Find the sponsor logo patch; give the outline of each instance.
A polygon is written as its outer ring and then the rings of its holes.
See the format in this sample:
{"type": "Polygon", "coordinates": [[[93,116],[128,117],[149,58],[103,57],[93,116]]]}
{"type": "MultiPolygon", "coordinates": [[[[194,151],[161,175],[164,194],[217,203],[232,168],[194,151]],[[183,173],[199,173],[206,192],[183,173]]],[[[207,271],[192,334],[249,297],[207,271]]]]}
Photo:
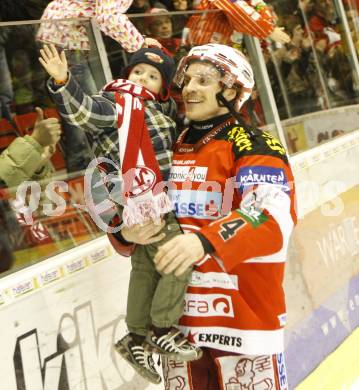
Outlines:
{"type": "Polygon", "coordinates": [[[263,131],[262,136],[265,140],[265,141],[269,148],[275,152],[276,152],[281,155],[285,155],[285,150],[283,146],[280,141],[268,132],[264,132],[263,131]]]}
{"type": "Polygon", "coordinates": [[[280,353],[276,355],[277,363],[278,374],[280,390],[288,390],[288,384],[287,379],[285,362],[283,353],[280,353]]]}
{"type": "Polygon", "coordinates": [[[243,151],[243,150],[247,151],[251,151],[253,148],[253,146],[249,136],[243,127],[234,127],[228,132],[229,140],[234,142],[236,146],[237,146],[239,151],[243,151]]]}
{"type": "Polygon", "coordinates": [[[169,176],[169,180],[176,182],[183,182],[187,181],[194,182],[206,182],[208,167],[185,166],[172,166],[169,176]]]}
{"type": "Polygon", "coordinates": [[[258,185],[265,184],[281,186],[288,190],[289,190],[288,181],[283,169],[264,166],[253,166],[249,167],[244,167],[240,169],[237,175],[237,181],[239,184],[239,188],[242,193],[245,187],[258,185]]]}
{"type": "Polygon", "coordinates": [[[191,279],[188,285],[195,287],[202,287],[204,288],[209,287],[213,288],[215,287],[225,289],[231,289],[238,290],[238,275],[229,275],[225,273],[210,272],[206,273],[202,273],[197,271],[193,271],[191,275],[191,279]]]}
{"type": "Polygon", "coordinates": [[[177,217],[190,217],[200,219],[216,219],[221,215],[222,197],[222,193],[216,192],[199,191],[189,190],[170,190],[168,194],[171,200],[177,217]]]}
{"type": "Polygon", "coordinates": [[[242,343],[242,338],[238,337],[220,334],[212,333],[198,333],[198,340],[199,342],[216,344],[219,345],[231,347],[241,347],[242,343]]]}
{"type": "Polygon", "coordinates": [[[185,303],[184,314],[188,316],[201,317],[211,317],[215,316],[222,317],[234,317],[234,313],[232,301],[231,297],[227,295],[219,294],[185,294],[185,303]]]}
{"type": "Polygon", "coordinates": [[[253,228],[257,228],[268,220],[269,217],[267,215],[256,210],[250,210],[252,209],[247,210],[237,209],[236,212],[242,216],[247,222],[251,224],[253,228]]]}

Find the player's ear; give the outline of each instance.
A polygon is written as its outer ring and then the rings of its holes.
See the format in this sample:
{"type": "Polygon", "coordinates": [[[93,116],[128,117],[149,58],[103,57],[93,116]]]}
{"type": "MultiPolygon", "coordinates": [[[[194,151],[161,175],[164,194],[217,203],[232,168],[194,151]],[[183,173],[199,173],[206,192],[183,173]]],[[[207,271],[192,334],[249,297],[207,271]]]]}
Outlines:
{"type": "Polygon", "coordinates": [[[226,88],[223,92],[223,96],[227,101],[231,101],[235,98],[236,98],[238,92],[237,89],[233,88],[226,88]]]}

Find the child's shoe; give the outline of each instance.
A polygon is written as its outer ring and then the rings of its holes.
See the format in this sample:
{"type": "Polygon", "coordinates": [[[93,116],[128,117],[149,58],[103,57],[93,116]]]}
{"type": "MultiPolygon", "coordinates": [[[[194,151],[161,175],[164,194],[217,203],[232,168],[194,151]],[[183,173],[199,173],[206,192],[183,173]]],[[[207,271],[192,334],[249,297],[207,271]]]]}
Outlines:
{"type": "Polygon", "coordinates": [[[144,349],[143,345],[135,343],[135,342],[130,334],[127,334],[115,344],[115,349],[142,377],[155,384],[161,383],[161,377],[156,370],[154,360],[153,362],[152,353],[144,349]]]}
{"type": "Polygon", "coordinates": [[[186,362],[200,359],[202,355],[202,350],[199,348],[189,343],[189,342],[177,328],[172,327],[165,335],[160,336],[156,336],[153,330],[149,331],[146,337],[145,348],[152,352],[164,355],[168,357],[171,357],[177,360],[186,361],[186,362]]]}

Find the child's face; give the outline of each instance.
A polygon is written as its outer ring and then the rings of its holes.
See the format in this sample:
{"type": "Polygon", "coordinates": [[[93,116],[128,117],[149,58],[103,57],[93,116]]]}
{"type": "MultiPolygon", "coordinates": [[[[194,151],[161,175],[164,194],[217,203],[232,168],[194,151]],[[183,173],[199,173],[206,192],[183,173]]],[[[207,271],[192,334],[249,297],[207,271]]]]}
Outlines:
{"type": "Polygon", "coordinates": [[[149,27],[149,31],[151,35],[155,38],[160,39],[164,39],[171,38],[172,36],[173,31],[172,26],[172,21],[170,17],[166,15],[162,16],[155,17],[149,27]]]}
{"type": "Polygon", "coordinates": [[[173,0],[173,5],[176,11],[182,11],[187,10],[188,4],[187,5],[187,0],[173,0]]]}
{"type": "Polygon", "coordinates": [[[162,86],[162,76],[158,69],[151,65],[146,63],[142,63],[134,66],[129,75],[128,79],[131,81],[144,87],[154,94],[159,94],[161,90],[162,86]]]}

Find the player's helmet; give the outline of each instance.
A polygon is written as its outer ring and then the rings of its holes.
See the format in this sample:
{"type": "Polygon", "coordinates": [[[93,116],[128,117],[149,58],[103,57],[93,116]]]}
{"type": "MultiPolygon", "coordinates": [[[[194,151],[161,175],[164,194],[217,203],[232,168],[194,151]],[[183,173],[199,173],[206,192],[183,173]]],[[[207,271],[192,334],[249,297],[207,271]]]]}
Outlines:
{"type": "Polygon", "coordinates": [[[238,97],[235,104],[236,110],[239,110],[243,103],[250,97],[254,84],[253,70],[246,57],[239,50],[225,45],[217,44],[207,44],[205,45],[193,47],[185,57],[184,56],[179,64],[174,80],[174,83],[181,87],[182,87],[186,70],[188,68],[189,64],[195,61],[202,61],[211,63],[218,69],[223,76],[221,81],[226,87],[230,88],[236,85],[241,86],[241,93],[238,97]]]}

